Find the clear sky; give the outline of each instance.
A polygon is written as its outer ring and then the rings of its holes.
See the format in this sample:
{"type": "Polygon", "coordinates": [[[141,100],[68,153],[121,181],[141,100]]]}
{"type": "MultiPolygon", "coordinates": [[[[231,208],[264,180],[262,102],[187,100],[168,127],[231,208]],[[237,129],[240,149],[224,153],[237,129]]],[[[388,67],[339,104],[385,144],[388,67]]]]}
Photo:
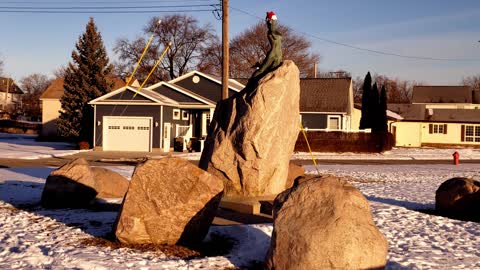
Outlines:
{"type": "MultiPolygon", "coordinates": [[[[283,0],[279,1],[267,0],[230,0],[230,37],[234,36],[257,22],[258,17],[263,18],[266,11],[275,11],[280,22],[303,34],[312,42],[314,51],[321,55],[320,70],[334,70],[343,69],[351,72],[353,76],[364,76],[367,71],[407,80],[415,80],[430,84],[459,84],[462,77],[480,74],[480,0],[405,0],[401,1],[359,0],[326,1],[322,0],[283,0]],[[360,48],[408,57],[402,57],[380,54],[355,48],[360,48]],[[411,56],[425,58],[434,58],[438,60],[409,58],[411,56]],[[454,61],[443,61],[437,59],[448,59],[454,61]]],[[[3,13],[7,7],[43,7],[106,6],[134,6],[217,4],[220,0],[188,0],[180,1],[162,0],[154,1],[98,0],[61,1],[57,0],[0,0],[0,24],[2,28],[0,42],[0,56],[5,62],[4,72],[18,80],[31,73],[41,73],[50,75],[53,70],[69,62],[71,53],[79,36],[84,30],[89,17],[93,16],[102,35],[111,59],[115,59],[112,49],[117,38],[125,36],[131,38],[140,35],[143,27],[152,16],[160,16],[166,13],[128,14],[67,14],[3,13]]],[[[221,21],[215,19],[211,12],[195,12],[190,14],[198,18],[201,23],[212,23],[219,36],[221,33],[221,21]]]]}

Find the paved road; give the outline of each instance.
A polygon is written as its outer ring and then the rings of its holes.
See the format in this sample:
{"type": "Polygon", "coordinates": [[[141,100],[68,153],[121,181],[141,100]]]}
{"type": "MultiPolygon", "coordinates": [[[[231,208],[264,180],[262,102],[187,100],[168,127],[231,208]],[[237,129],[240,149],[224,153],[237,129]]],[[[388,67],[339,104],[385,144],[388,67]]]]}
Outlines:
{"type": "MultiPolygon", "coordinates": [[[[91,165],[98,166],[134,165],[147,159],[148,158],[154,158],[168,155],[160,152],[149,153],[145,152],[114,152],[92,151],[87,151],[67,156],[50,158],[36,159],[29,160],[27,159],[10,159],[0,158],[0,168],[19,167],[43,167],[47,166],[56,167],[60,166],[76,158],[82,157],[88,160],[91,165]]],[[[415,164],[452,164],[452,160],[367,160],[349,160],[341,159],[337,160],[331,159],[318,159],[316,164],[339,164],[362,165],[415,164]]],[[[313,165],[312,160],[294,160],[293,163],[300,165],[313,165]]],[[[480,163],[480,160],[460,160],[461,163],[480,163]]],[[[198,161],[191,161],[195,164],[198,164],[198,161]]]]}

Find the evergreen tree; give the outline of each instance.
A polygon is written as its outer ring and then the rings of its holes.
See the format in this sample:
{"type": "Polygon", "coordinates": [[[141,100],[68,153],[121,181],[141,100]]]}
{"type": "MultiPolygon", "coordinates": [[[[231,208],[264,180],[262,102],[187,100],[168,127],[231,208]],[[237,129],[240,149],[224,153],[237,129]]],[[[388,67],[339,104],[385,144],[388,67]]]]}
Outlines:
{"type": "Polygon", "coordinates": [[[388,130],[387,117],[387,95],[385,87],[385,85],[383,85],[381,89],[380,95],[379,106],[379,127],[378,127],[380,132],[387,132],[388,130]]]}
{"type": "Polygon", "coordinates": [[[65,92],[61,99],[62,110],[57,125],[59,134],[72,140],[89,142],[91,147],[93,144],[93,110],[88,102],[96,98],[109,92],[114,84],[107,79],[112,70],[102,39],[101,35],[98,31],[93,19],[94,18],[90,18],[84,34],[80,36],[76,44],[76,49],[72,53],[72,59],[65,71],[64,86],[65,92]]]}
{"type": "Polygon", "coordinates": [[[377,132],[379,128],[379,117],[380,113],[379,102],[379,93],[377,85],[377,83],[374,83],[372,89],[370,93],[369,100],[368,108],[370,112],[369,117],[370,127],[372,130],[372,132],[377,132]]]}
{"type": "Polygon", "coordinates": [[[362,90],[362,108],[361,112],[362,112],[361,116],[359,129],[364,129],[371,128],[369,103],[370,97],[372,79],[370,73],[371,72],[368,72],[365,77],[363,84],[362,90]]]}

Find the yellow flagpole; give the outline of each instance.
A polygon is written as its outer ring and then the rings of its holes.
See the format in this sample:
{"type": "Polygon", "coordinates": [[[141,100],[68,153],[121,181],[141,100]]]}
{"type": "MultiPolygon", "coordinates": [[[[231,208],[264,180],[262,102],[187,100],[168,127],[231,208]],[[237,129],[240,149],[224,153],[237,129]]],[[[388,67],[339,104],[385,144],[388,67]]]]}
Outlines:
{"type": "Polygon", "coordinates": [[[136,64],[133,71],[131,75],[127,81],[126,85],[129,86],[130,83],[139,66],[139,65],[148,49],[153,39],[154,35],[153,33],[147,43],[147,44],[142,53],[140,58],[136,64]]]}
{"type": "Polygon", "coordinates": [[[146,78],[139,87],[134,95],[134,98],[143,87],[146,83],[151,75],[157,67],[162,60],[166,53],[170,48],[171,46],[171,42],[169,42],[167,46],[164,50],[156,63],[146,78]]]}
{"type": "Polygon", "coordinates": [[[300,128],[302,132],[304,137],[309,151],[314,165],[316,170],[317,170],[317,172],[320,176],[320,173],[317,166],[316,161],[315,159],[309,143],[307,138],[306,133],[301,122],[300,123],[300,128]]]}

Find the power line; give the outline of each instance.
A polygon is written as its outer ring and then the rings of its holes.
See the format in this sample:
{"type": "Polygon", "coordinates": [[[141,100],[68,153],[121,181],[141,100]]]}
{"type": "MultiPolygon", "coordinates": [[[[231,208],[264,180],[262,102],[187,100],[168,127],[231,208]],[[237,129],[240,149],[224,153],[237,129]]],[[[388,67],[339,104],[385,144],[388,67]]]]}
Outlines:
{"type": "Polygon", "coordinates": [[[218,4],[195,4],[193,5],[163,5],[141,6],[114,6],[116,7],[110,6],[86,6],[56,7],[30,7],[32,6],[26,7],[12,7],[0,6],[0,9],[4,9],[8,10],[12,9],[17,10],[65,10],[86,9],[84,10],[91,9],[142,9],[165,8],[182,8],[205,7],[211,7],[218,6],[218,4]]]}
{"type": "MultiPolygon", "coordinates": [[[[58,1],[0,1],[0,4],[21,4],[19,5],[26,4],[42,4],[40,5],[47,4],[67,5],[74,4],[109,4],[128,3],[132,3],[132,1],[76,1],[72,2],[58,1]]],[[[152,0],[150,1],[146,0],[142,0],[140,1],[135,1],[135,3],[169,3],[176,2],[174,3],[183,2],[211,2],[215,0],[152,0]]]]}
{"type": "MultiPolygon", "coordinates": [[[[360,47],[324,38],[316,35],[293,29],[295,31],[305,36],[320,40],[324,42],[333,44],[357,50],[364,51],[381,55],[391,56],[403,58],[408,59],[420,60],[437,61],[464,62],[479,62],[480,59],[473,59],[451,58],[441,58],[418,56],[406,55],[395,53],[376,50],[360,47]]],[[[230,8],[238,12],[254,17],[258,19],[263,20],[263,18],[246,11],[230,6],[230,8]]]]}
{"type": "Polygon", "coordinates": [[[166,13],[170,12],[170,13],[193,12],[212,12],[214,9],[185,9],[181,10],[147,10],[125,11],[120,10],[118,11],[90,11],[85,10],[83,11],[67,11],[69,10],[64,11],[48,10],[0,10],[0,13],[25,13],[48,14],[135,14],[158,13],[166,13]]]}

